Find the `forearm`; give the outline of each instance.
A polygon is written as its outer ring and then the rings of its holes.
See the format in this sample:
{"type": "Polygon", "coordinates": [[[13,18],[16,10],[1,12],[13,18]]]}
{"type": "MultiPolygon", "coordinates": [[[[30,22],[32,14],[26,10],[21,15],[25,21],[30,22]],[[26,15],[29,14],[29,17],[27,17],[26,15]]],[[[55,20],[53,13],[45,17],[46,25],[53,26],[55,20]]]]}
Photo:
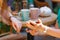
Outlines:
{"type": "MultiPolygon", "coordinates": [[[[46,34],[47,34],[54,37],[60,38],[60,29],[57,29],[48,27],[48,31],[47,29],[46,34]]],[[[44,30],[44,28],[42,28],[43,32],[44,30]]],[[[45,27],[47,27],[46,25],[45,27]]],[[[41,31],[41,27],[40,30],[41,31]]]]}
{"type": "Polygon", "coordinates": [[[46,33],[47,34],[51,36],[53,36],[59,38],[60,38],[60,30],[59,29],[49,28],[46,33]]]}
{"type": "Polygon", "coordinates": [[[5,11],[2,15],[1,13],[2,19],[2,20],[5,24],[10,25],[11,23],[10,16],[11,12],[10,15],[8,11],[5,11]]]}
{"type": "Polygon", "coordinates": [[[58,24],[58,22],[56,20],[55,28],[59,29],[58,24]]]}

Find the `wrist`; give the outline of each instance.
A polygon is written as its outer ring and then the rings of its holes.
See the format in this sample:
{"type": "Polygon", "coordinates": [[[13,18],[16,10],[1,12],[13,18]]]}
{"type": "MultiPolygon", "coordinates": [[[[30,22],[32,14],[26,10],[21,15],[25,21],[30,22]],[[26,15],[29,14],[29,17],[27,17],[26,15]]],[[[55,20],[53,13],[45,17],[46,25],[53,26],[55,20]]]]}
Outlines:
{"type": "Polygon", "coordinates": [[[45,28],[40,26],[38,27],[38,31],[42,32],[42,34],[45,28]]]}
{"type": "Polygon", "coordinates": [[[43,33],[47,33],[47,32],[49,28],[50,27],[44,26],[44,30],[43,33]]]}
{"type": "Polygon", "coordinates": [[[43,27],[40,28],[40,29],[42,33],[43,33],[43,32],[45,28],[43,27]]]}
{"type": "Polygon", "coordinates": [[[10,21],[13,16],[10,12],[9,14],[9,17],[10,21]]]}
{"type": "Polygon", "coordinates": [[[48,27],[44,25],[43,25],[41,29],[41,30],[43,33],[47,33],[47,32],[49,28],[50,27],[48,27]]]}
{"type": "Polygon", "coordinates": [[[38,30],[43,33],[46,33],[49,27],[48,27],[44,25],[40,26],[39,26],[38,30]]]}

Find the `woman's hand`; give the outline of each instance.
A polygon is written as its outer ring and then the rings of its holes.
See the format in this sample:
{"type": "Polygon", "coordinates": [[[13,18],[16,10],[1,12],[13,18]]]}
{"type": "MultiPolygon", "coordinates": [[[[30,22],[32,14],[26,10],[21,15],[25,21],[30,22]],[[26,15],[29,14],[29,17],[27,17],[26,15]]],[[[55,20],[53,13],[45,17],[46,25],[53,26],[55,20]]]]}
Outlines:
{"type": "Polygon", "coordinates": [[[39,31],[33,30],[26,29],[26,32],[31,34],[33,36],[38,36],[42,35],[45,36],[46,34],[39,31]]]}
{"type": "Polygon", "coordinates": [[[27,27],[26,32],[31,34],[33,36],[38,36],[40,33],[38,31],[34,30],[29,30],[27,27]]]}
{"type": "Polygon", "coordinates": [[[14,17],[11,17],[12,25],[15,30],[19,33],[22,27],[22,23],[14,17]]]}
{"type": "Polygon", "coordinates": [[[26,23],[26,26],[31,29],[33,30],[37,30],[39,28],[43,26],[43,25],[40,19],[39,18],[37,22],[33,21],[31,21],[31,20],[26,23]]]}
{"type": "Polygon", "coordinates": [[[40,19],[39,18],[37,22],[32,21],[28,21],[26,24],[27,27],[31,29],[29,30],[26,31],[28,32],[32,35],[39,35],[39,33],[43,31],[43,25],[40,19]],[[39,32],[39,30],[40,30],[40,31],[39,32]]]}

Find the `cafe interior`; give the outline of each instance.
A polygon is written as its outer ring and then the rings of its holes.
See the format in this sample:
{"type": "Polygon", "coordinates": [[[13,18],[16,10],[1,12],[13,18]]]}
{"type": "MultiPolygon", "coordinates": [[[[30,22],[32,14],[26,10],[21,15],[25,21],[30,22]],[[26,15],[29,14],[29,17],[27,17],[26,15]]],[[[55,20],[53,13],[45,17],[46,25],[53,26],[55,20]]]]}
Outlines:
{"type": "MultiPolygon", "coordinates": [[[[60,29],[59,22],[60,8],[60,0],[0,0],[0,40],[60,40],[60,35],[59,38],[55,36],[50,36],[52,35],[56,35],[52,33],[54,32],[49,32],[52,34],[50,35],[47,33],[45,32],[49,30],[46,28],[46,30],[45,28],[43,32],[37,31],[38,29],[38,27],[34,28],[36,27],[34,26],[37,25],[38,24],[39,22],[37,22],[40,18],[41,22],[40,23],[41,23],[46,26],[53,29],[59,29],[60,31],[59,27],[60,29]],[[29,22],[31,21],[31,23],[35,22],[38,23],[36,24],[35,25],[31,24],[30,26],[28,23],[29,22]],[[58,26],[56,26],[56,21],[58,21],[58,26]],[[33,30],[30,32],[26,31],[28,30],[33,30]],[[33,28],[31,25],[33,25],[33,28]]],[[[41,27],[39,30],[42,29],[41,27]]],[[[57,36],[57,33],[56,34],[57,36]]]]}

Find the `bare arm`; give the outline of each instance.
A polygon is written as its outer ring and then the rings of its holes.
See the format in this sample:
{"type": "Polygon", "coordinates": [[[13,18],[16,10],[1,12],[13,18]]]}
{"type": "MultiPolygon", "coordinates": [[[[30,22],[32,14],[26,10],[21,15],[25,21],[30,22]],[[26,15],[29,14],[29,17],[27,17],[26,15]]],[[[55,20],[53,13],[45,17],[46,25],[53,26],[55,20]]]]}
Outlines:
{"type": "Polygon", "coordinates": [[[58,26],[58,22],[56,20],[55,28],[59,29],[58,26]]]}
{"type": "MultiPolygon", "coordinates": [[[[48,29],[46,33],[47,34],[51,36],[53,36],[59,38],[60,38],[60,29],[57,29],[48,27],[48,29]]],[[[42,29],[40,28],[39,27],[40,31],[43,30],[43,32],[45,28],[42,27],[42,29]]],[[[45,27],[47,27],[46,25],[45,27]]]]}
{"type": "MultiPolygon", "coordinates": [[[[12,16],[14,15],[11,14],[12,10],[11,12],[11,7],[9,6],[7,6],[7,0],[4,0],[2,4],[1,11],[0,13],[2,17],[2,21],[7,24],[13,26],[14,29],[18,32],[20,32],[20,30],[22,26],[22,24],[19,20],[12,16]]],[[[10,0],[10,1],[11,1],[12,0],[10,0]]]]}
{"type": "Polygon", "coordinates": [[[33,21],[27,22],[27,24],[26,24],[29,29],[30,27],[30,29],[38,31],[46,34],[54,37],[60,38],[60,29],[53,28],[43,25],[41,21],[40,22],[40,19],[38,23],[36,23],[33,21]],[[47,27],[47,31],[46,29],[47,27]],[[31,25],[31,23],[32,23],[32,24],[31,25]]]}
{"type": "Polygon", "coordinates": [[[2,20],[5,24],[10,25],[11,22],[9,16],[10,18],[9,11],[8,10],[4,10],[4,12],[0,15],[2,16],[2,20]]]}

